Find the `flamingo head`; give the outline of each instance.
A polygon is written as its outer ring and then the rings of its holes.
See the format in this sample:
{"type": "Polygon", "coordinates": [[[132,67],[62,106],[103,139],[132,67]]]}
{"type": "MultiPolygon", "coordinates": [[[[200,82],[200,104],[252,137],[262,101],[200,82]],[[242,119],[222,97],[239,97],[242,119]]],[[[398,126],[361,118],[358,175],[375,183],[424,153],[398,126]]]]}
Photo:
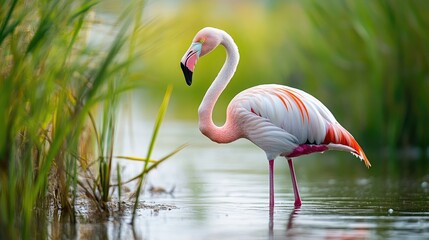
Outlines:
{"type": "Polygon", "coordinates": [[[181,61],[181,67],[185,77],[186,83],[190,86],[192,83],[192,75],[194,71],[198,58],[203,56],[207,54],[217,47],[222,41],[222,37],[221,30],[209,27],[206,27],[199,31],[194,38],[191,45],[184,55],[181,61]]]}

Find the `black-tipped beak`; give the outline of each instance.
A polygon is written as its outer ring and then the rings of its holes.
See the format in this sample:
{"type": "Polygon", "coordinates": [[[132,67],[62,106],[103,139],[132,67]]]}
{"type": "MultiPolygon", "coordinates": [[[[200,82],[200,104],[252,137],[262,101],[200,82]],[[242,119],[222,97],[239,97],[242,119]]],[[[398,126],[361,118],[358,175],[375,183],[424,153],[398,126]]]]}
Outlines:
{"type": "Polygon", "coordinates": [[[183,73],[185,77],[186,82],[188,86],[191,86],[192,82],[192,76],[193,72],[190,70],[181,62],[181,66],[183,73]]]}

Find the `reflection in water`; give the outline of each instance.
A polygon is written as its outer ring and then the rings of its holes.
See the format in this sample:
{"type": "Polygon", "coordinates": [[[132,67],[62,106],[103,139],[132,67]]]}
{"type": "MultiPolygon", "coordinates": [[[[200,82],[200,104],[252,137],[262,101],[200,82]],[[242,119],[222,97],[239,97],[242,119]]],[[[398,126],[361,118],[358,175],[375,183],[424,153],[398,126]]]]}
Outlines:
{"type": "Polygon", "coordinates": [[[269,213],[269,239],[273,239],[273,238],[274,233],[273,235],[274,222],[273,218],[274,212],[274,207],[272,206],[270,206],[269,213]]]}
{"type": "MultiPolygon", "coordinates": [[[[299,206],[293,209],[289,215],[289,217],[287,221],[286,232],[286,237],[288,237],[288,238],[293,236],[292,230],[294,225],[293,226],[294,219],[295,219],[299,212],[301,207],[299,206]]],[[[269,210],[269,239],[274,239],[274,208],[271,207],[269,210]]]]}
{"type": "Polygon", "coordinates": [[[293,222],[297,215],[298,215],[300,208],[301,207],[295,207],[293,211],[290,213],[286,229],[287,234],[288,233],[292,230],[293,226],[293,222]]]}

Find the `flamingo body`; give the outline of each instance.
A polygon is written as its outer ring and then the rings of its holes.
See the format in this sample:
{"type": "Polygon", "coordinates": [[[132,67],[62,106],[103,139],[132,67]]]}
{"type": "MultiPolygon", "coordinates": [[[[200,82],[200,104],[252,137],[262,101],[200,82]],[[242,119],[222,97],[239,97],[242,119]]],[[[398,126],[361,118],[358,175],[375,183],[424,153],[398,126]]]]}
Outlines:
{"type": "Polygon", "coordinates": [[[199,127],[202,133],[212,140],[218,143],[228,143],[240,138],[246,138],[265,151],[269,161],[270,179],[270,208],[274,205],[273,167],[274,159],[279,156],[287,157],[291,174],[295,197],[295,206],[300,206],[301,204],[292,158],[307,154],[329,150],[337,150],[348,151],[360,158],[368,168],[370,163],[359,145],[350,133],[339,124],[331,112],[317,99],[304,91],[290,87],[274,84],[259,85],[243,91],[234,97],[227,109],[227,116],[224,126],[218,127],[212,122],[212,114],[216,101],[231,79],[234,74],[239,61],[238,49],[230,35],[223,31],[215,28],[204,28],[197,33],[190,47],[181,60],[181,66],[188,84],[192,84],[192,75],[198,58],[203,56],[210,52],[219,45],[223,45],[227,52],[227,58],[225,63],[204,97],[199,109],[199,127]]]}
{"type": "Polygon", "coordinates": [[[250,88],[238,94],[230,103],[227,110],[228,118],[232,119],[238,127],[243,137],[248,139],[265,151],[268,159],[274,159],[279,155],[287,157],[295,157],[315,152],[321,152],[331,149],[349,151],[361,158],[369,167],[369,162],[362,150],[351,134],[340,125],[330,111],[318,100],[309,94],[301,90],[285,86],[273,84],[267,84],[250,88]]]}

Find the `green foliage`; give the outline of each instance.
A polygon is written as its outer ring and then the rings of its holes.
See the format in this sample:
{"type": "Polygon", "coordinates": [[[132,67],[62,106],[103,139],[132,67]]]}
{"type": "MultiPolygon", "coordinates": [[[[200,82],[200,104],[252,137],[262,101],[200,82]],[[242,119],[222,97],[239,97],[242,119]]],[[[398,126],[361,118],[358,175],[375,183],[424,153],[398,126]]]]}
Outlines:
{"type": "MultiPolygon", "coordinates": [[[[78,143],[76,137],[81,130],[84,118],[87,114],[83,107],[90,98],[83,96],[77,101],[73,101],[76,90],[91,83],[91,76],[84,78],[85,74],[91,70],[82,59],[72,55],[72,50],[66,46],[75,46],[77,38],[70,38],[65,36],[76,36],[83,26],[78,24],[85,16],[86,11],[82,11],[79,4],[66,1],[56,1],[47,3],[11,1],[4,6],[11,6],[6,13],[2,11],[0,56],[2,64],[0,68],[0,88],[2,92],[0,99],[0,110],[2,117],[0,124],[0,221],[2,234],[13,236],[14,229],[29,229],[33,210],[37,202],[44,198],[48,185],[48,175],[55,164],[56,171],[51,175],[56,177],[60,203],[67,212],[71,207],[67,198],[67,190],[72,182],[66,177],[65,168],[75,169],[70,161],[73,157],[66,152],[76,150],[78,143]]],[[[16,231],[22,234],[22,238],[28,238],[28,231],[16,231]]],[[[81,57],[91,57],[81,53],[81,57]]]]}
{"type": "Polygon", "coordinates": [[[327,104],[348,127],[361,129],[360,133],[355,130],[358,139],[363,139],[363,145],[381,148],[388,146],[392,149],[396,148],[420,146],[423,151],[429,146],[429,137],[425,132],[425,119],[429,119],[429,104],[427,100],[429,65],[429,37],[427,33],[429,18],[425,11],[429,6],[426,1],[386,1],[330,1],[322,3],[318,1],[305,1],[302,7],[308,17],[307,29],[297,29],[293,38],[294,42],[297,70],[302,79],[316,84],[306,84],[308,89],[318,95],[325,95],[327,104]]]}
{"type": "MultiPolygon", "coordinates": [[[[34,210],[46,205],[60,207],[64,215],[74,216],[74,206],[79,186],[97,205],[99,210],[108,212],[105,202],[110,201],[112,164],[116,123],[116,113],[120,96],[124,92],[142,86],[129,77],[129,69],[137,53],[132,50],[138,45],[136,32],[142,30],[140,18],[143,1],[134,1],[129,5],[135,5],[141,8],[129,8],[111,29],[119,29],[110,45],[98,50],[88,47],[86,36],[92,24],[91,13],[97,2],[91,1],[4,1],[0,10],[0,90],[0,179],[0,231],[2,236],[29,239],[31,230],[38,222],[33,220],[34,210]]],[[[145,165],[145,174],[166,159],[162,159],[149,166],[145,165]]],[[[119,189],[122,182],[118,164],[117,169],[119,189]]],[[[160,110],[165,111],[165,103],[160,110]]]]}

